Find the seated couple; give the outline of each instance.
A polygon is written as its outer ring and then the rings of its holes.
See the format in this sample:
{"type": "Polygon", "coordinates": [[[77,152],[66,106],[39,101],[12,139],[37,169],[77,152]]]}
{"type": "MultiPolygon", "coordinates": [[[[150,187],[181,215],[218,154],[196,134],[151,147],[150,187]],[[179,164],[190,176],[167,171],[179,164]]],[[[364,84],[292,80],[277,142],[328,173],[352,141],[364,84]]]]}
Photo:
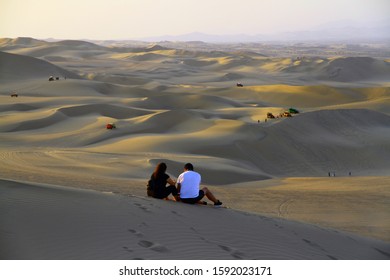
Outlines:
{"type": "Polygon", "coordinates": [[[185,164],[184,168],[184,172],[180,174],[177,180],[177,189],[175,186],[175,182],[166,173],[167,165],[164,163],[159,163],[152,175],[148,183],[147,195],[152,197],[161,199],[166,198],[171,194],[173,195],[176,201],[193,204],[197,203],[204,204],[208,204],[202,201],[203,197],[205,196],[214,203],[215,207],[223,204],[211,193],[207,187],[200,189],[201,175],[193,170],[193,165],[190,163],[185,164]],[[165,185],[169,184],[169,186],[165,185]]]}

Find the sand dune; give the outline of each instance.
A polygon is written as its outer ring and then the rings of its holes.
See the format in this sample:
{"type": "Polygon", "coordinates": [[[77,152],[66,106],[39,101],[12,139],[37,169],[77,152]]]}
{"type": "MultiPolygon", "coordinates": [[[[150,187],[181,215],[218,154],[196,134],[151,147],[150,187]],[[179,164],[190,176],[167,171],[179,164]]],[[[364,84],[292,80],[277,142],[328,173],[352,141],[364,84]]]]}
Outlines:
{"type": "MultiPolygon", "coordinates": [[[[29,38],[23,38],[10,41],[2,41],[6,48],[11,48],[13,52],[17,54],[30,56],[42,58],[48,57],[69,58],[67,59],[77,60],[84,57],[90,57],[101,54],[110,50],[106,48],[89,42],[74,40],[67,40],[56,42],[47,42],[36,40],[29,38]]],[[[2,44],[0,41],[0,45],[2,44]]]]}
{"type": "Polygon", "coordinates": [[[387,62],[374,59],[370,57],[349,57],[345,58],[338,58],[330,61],[328,65],[324,68],[329,78],[333,80],[346,82],[353,81],[357,81],[373,79],[377,79],[379,80],[387,77],[390,73],[390,64],[387,62]]]}
{"type": "MultiPolygon", "coordinates": [[[[307,86],[293,85],[276,84],[274,85],[247,86],[239,90],[227,89],[223,94],[240,101],[244,101],[256,104],[260,100],[262,101],[261,106],[267,105],[268,106],[277,105],[282,107],[281,111],[276,113],[280,113],[285,108],[293,107],[302,108],[309,110],[315,109],[323,107],[329,108],[352,107],[359,102],[361,102],[358,108],[370,108],[369,103],[376,102],[381,103],[388,108],[390,92],[388,87],[366,87],[362,88],[348,87],[336,87],[325,85],[305,85],[307,86]]],[[[383,112],[388,113],[385,109],[383,112]]]]}
{"type": "Polygon", "coordinates": [[[49,44],[45,41],[35,39],[27,37],[21,37],[17,38],[0,38],[0,47],[5,50],[19,49],[22,48],[30,48],[36,46],[42,45],[46,45],[49,44]]]}
{"type": "Polygon", "coordinates": [[[341,57],[322,59],[324,58],[312,58],[285,59],[281,61],[278,59],[274,59],[275,63],[271,64],[269,63],[263,68],[268,70],[295,73],[300,73],[305,72],[314,77],[320,80],[326,80],[342,82],[362,81],[374,79],[379,80],[386,79],[390,72],[390,64],[383,60],[375,59],[371,57],[341,57]]]}
{"type": "Polygon", "coordinates": [[[328,111],[318,111],[304,114],[295,117],[290,120],[278,123],[263,130],[266,135],[261,141],[254,142],[240,143],[241,150],[249,148],[254,162],[265,172],[274,176],[309,176],[313,175],[320,176],[324,175],[335,167],[344,175],[351,171],[355,174],[366,175],[371,175],[371,170],[375,173],[384,175],[388,174],[388,155],[390,135],[388,130],[390,123],[390,116],[366,110],[330,110],[328,111]]]}
{"type": "MultiPolygon", "coordinates": [[[[0,178],[26,182],[1,181],[0,207],[10,208],[14,201],[17,219],[32,205],[22,201],[31,200],[40,207],[37,221],[48,233],[58,235],[58,239],[47,236],[47,244],[42,243],[40,228],[29,228],[19,243],[8,243],[3,258],[115,258],[143,258],[148,259],[191,258],[352,259],[373,259],[388,258],[388,244],[333,231],[337,229],[387,242],[390,226],[388,217],[390,154],[390,117],[389,64],[386,58],[365,56],[329,57],[325,47],[322,55],[275,57],[262,55],[264,48],[229,46],[217,51],[202,44],[197,48],[173,48],[174,44],[110,47],[79,41],[46,42],[28,38],[0,39],[0,178]],[[156,164],[162,161],[168,163],[168,172],[174,179],[181,173],[184,163],[191,161],[202,175],[202,183],[211,188],[228,205],[246,212],[220,209],[193,207],[145,198],[145,183],[156,164]],[[61,217],[67,226],[73,218],[80,222],[90,220],[91,227],[76,227],[73,239],[66,239],[66,227],[57,229],[42,219],[44,211],[70,211],[72,215],[61,217]],[[128,219],[129,212],[137,225],[153,214],[151,231],[119,224],[128,219]],[[190,217],[207,216],[201,227],[189,227],[177,213],[190,217]],[[184,245],[193,242],[194,246],[174,248],[170,233],[181,232],[189,238],[181,241],[184,245]],[[265,120],[268,112],[278,116],[292,106],[302,112],[290,118],[278,118],[265,120]],[[109,249],[98,246],[104,236],[119,236],[109,249]],[[71,187],[137,196],[128,197],[65,189],[71,187]],[[168,229],[167,234],[159,239],[151,232],[168,229]],[[332,228],[327,229],[291,222],[295,220],[332,228]],[[216,220],[230,221],[215,229],[211,226],[216,220]],[[97,225],[101,222],[115,229],[108,231],[97,225]],[[171,217],[167,227],[159,214],[171,217]],[[116,129],[106,130],[106,123],[116,123],[116,129]],[[50,75],[61,77],[58,81],[48,82],[50,75]],[[93,235],[90,243],[78,238],[93,235]],[[54,208],[51,201],[59,202],[59,208],[54,208]],[[90,204],[83,206],[81,202],[91,200],[90,204]],[[72,249],[66,249],[62,244],[72,245],[72,249]],[[97,210],[98,215],[91,217],[90,213],[97,210]],[[270,216],[278,216],[287,220],[274,219],[270,216]],[[235,87],[240,81],[245,87],[235,87]],[[76,212],[86,213],[77,218],[76,212]],[[102,205],[98,210],[91,205],[102,205]],[[110,205],[121,205],[116,210],[110,205]],[[323,198],[328,206],[321,204],[323,198]],[[46,183],[57,186],[42,186],[46,183]]],[[[27,225],[7,216],[7,228],[23,232],[27,225]]],[[[15,235],[3,235],[10,241],[15,235]]],[[[195,218],[188,223],[199,223],[195,218]]]]}
{"type": "Polygon", "coordinates": [[[141,101],[136,101],[132,102],[135,106],[139,106],[143,108],[166,109],[171,109],[175,108],[180,109],[213,109],[226,108],[243,107],[244,105],[238,102],[223,97],[217,96],[206,95],[186,94],[177,95],[168,93],[149,97],[141,101]]]}
{"type": "Polygon", "coordinates": [[[385,259],[389,258],[387,243],[298,223],[249,214],[228,209],[213,209],[209,207],[186,205],[179,203],[161,201],[148,198],[128,197],[77,190],[55,186],[37,185],[7,181],[1,181],[0,209],[7,210],[8,214],[2,216],[1,231],[2,248],[0,259],[227,259],[385,259]],[[3,234],[10,231],[14,234],[3,234]]]}
{"type": "Polygon", "coordinates": [[[51,76],[58,76],[71,78],[76,79],[79,77],[76,74],[44,61],[31,57],[11,54],[0,51],[0,77],[1,81],[17,80],[24,79],[29,79],[38,78],[47,79],[51,76]]]}

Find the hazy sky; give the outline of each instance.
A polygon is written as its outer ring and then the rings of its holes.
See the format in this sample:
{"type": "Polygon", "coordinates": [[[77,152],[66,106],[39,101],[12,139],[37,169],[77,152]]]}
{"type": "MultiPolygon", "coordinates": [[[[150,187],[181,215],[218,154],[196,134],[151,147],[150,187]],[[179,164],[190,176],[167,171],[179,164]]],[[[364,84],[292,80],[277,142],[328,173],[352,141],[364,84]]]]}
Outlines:
{"type": "Polygon", "coordinates": [[[308,30],[316,26],[336,21],[352,20],[358,23],[365,23],[380,20],[389,19],[390,0],[60,0],[0,0],[0,37],[23,37],[69,39],[127,39],[166,35],[177,35],[195,32],[221,35],[243,33],[250,35],[259,34],[266,34],[285,31],[308,30]]]}

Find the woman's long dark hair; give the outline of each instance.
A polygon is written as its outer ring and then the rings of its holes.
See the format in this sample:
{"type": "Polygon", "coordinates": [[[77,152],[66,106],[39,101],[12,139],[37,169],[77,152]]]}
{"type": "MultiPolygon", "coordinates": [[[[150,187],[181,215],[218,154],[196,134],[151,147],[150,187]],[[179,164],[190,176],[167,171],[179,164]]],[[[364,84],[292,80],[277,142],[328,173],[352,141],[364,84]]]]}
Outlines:
{"type": "Polygon", "coordinates": [[[165,174],[167,167],[167,165],[163,162],[161,163],[159,163],[156,167],[154,171],[152,176],[153,176],[154,179],[156,179],[163,175],[164,174],[165,174]]]}

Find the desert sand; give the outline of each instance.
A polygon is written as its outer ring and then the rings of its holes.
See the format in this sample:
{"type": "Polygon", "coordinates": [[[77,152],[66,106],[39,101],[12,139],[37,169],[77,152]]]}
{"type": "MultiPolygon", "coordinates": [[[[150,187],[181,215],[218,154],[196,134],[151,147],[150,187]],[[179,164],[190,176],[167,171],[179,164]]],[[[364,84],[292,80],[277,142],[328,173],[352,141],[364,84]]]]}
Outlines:
{"type": "Polygon", "coordinates": [[[207,45],[196,42],[149,44],[140,42],[118,46],[79,41],[46,42],[29,38],[0,39],[0,190],[2,259],[390,259],[390,63],[386,51],[377,46],[360,48],[319,45],[314,53],[295,53],[291,46],[279,47],[277,56],[272,45],[207,45]],[[167,162],[170,177],[177,178],[186,162],[192,162],[202,177],[203,185],[209,187],[229,209],[187,205],[146,197],[146,182],[157,162],[167,162]],[[277,116],[292,106],[301,112],[293,116],[265,120],[268,111],[277,116]],[[106,123],[115,123],[116,129],[106,129],[106,123]],[[50,75],[59,79],[49,82],[50,75]]]}

